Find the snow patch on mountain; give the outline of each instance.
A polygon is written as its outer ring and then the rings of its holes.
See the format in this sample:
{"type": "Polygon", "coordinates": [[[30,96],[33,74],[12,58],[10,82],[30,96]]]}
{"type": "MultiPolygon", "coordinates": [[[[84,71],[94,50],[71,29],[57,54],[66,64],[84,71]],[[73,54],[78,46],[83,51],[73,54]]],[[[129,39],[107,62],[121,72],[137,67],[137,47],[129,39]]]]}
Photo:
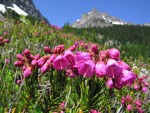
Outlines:
{"type": "Polygon", "coordinates": [[[4,13],[5,13],[6,10],[4,5],[2,4],[0,4],[0,11],[4,13]]]}
{"type": "Polygon", "coordinates": [[[0,11],[4,13],[6,12],[6,8],[14,10],[14,11],[20,15],[22,15],[27,16],[28,14],[21,9],[15,4],[11,4],[14,6],[12,7],[6,7],[5,5],[1,4],[0,5],[0,11]]]}
{"type": "Polygon", "coordinates": [[[99,12],[97,9],[93,8],[92,11],[89,12],[82,15],[81,19],[76,20],[73,24],[72,27],[82,28],[87,27],[105,27],[115,25],[124,25],[129,23],[125,22],[122,20],[110,15],[107,13],[103,12],[99,12]]]}

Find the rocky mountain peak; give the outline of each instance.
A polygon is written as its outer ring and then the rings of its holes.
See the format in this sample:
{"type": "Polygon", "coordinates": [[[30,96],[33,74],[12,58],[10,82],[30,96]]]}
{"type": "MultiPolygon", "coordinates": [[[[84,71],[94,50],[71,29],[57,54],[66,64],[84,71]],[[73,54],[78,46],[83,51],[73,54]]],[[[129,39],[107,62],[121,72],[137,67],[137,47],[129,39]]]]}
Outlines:
{"type": "Polygon", "coordinates": [[[40,20],[43,20],[47,22],[48,23],[49,23],[47,19],[42,15],[38,9],[37,10],[32,0],[0,0],[0,4],[2,4],[6,6],[7,7],[13,7],[13,4],[17,5],[18,7],[29,15],[34,17],[40,20]]]}
{"type": "Polygon", "coordinates": [[[102,27],[111,26],[115,24],[116,25],[122,25],[127,24],[126,22],[122,21],[122,20],[110,15],[107,13],[98,11],[96,8],[93,8],[91,11],[82,15],[81,19],[79,19],[75,22],[74,22],[72,26],[75,27],[79,28],[94,27],[102,27]]]}

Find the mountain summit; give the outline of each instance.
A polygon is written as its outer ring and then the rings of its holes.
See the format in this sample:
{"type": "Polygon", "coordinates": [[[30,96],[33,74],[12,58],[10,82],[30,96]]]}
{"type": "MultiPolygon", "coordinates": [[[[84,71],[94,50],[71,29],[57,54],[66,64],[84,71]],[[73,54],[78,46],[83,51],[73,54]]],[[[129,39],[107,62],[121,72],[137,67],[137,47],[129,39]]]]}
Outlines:
{"type": "MultiPolygon", "coordinates": [[[[1,9],[0,7],[1,10],[3,5],[4,6],[8,8],[10,8],[19,14],[19,12],[23,12],[29,14],[27,15],[32,16],[40,20],[43,20],[47,22],[48,23],[49,23],[47,19],[42,15],[38,9],[37,10],[32,0],[0,0],[1,9]]],[[[4,7],[3,10],[5,10],[4,7]]]]}
{"type": "Polygon", "coordinates": [[[124,21],[113,16],[111,16],[108,14],[104,12],[100,12],[95,8],[94,8],[90,11],[92,12],[87,13],[82,15],[81,19],[76,20],[75,24],[74,22],[72,26],[78,28],[94,27],[103,27],[115,25],[124,25],[128,23],[126,22],[124,22],[124,21]]]}

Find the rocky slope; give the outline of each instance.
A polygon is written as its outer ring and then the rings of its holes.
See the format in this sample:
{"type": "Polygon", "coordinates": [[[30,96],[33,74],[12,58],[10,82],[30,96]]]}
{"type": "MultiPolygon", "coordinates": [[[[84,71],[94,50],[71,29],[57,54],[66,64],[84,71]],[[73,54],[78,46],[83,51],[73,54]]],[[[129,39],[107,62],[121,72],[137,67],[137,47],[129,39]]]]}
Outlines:
{"type": "Polygon", "coordinates": [[[93,8],[92,11],[86,14],[83,14],[80,20],[79,18],[75,23],[74,22],[72,26],[78,28],[94,27],[102,27],[116,25],[121,25],[130,24],[126,22],[124,22],[124,21],[113,16],[111,16],[108,14],[103,12],[99,12],[97,9],[93,8]]]}
{"type": "Polygon", "coordinates": [[[42,15],[38,9],[37,10],[32,0],[0,0],[0,4],[2,4],[6,6],[7,7],[14,7],[14,4],[17,6],[29,15],[34,17],[40,20],[44,20],[48,23],[49,23],[47,19],[42,15]]]}

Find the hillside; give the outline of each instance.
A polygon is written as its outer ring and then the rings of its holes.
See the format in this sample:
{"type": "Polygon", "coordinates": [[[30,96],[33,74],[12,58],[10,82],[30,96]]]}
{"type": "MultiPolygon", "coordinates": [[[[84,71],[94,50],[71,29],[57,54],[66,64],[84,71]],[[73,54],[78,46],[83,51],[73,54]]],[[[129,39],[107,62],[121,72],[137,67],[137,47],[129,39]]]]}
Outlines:
{"type": "Polygon", "coordinates": [[[101,28],[83,28],[79,29],[71,27],[68,24],[61,28],[55,25],[51,25],[45,21],[36,18],[29,15],[27,16],[18,14],[15,10],[8,9],[7,11],[0,16],[4,17],[2,21],[0,21],[0,93],[0,113],[126,113],[124,112],[144,113],[150,110],[150,103],[149,99],[150,95],[149,81],[150,57],[149,49],[150,45],[150,27],[144,26],[114,25],[101,28]]]}
{"type": "Polygon", "coordinates": [[[106,27],[100,28],[102,27],[96,28],[81,28],[79,29],[71,27],[67,25],[65,26],[64,27],[64,31],[69,32],[71,32],[83,38],[91,41],[96,42],[104,46],[111,47],[116,47],[120,49],[121,51],[125,51],[125,56],[137,58],[141,56],[146,60],[150,61],[150,54],[149,50],[150,46],[150,27],[146,26],[136,25],[116,25],[108,27],[106,27]]]}

